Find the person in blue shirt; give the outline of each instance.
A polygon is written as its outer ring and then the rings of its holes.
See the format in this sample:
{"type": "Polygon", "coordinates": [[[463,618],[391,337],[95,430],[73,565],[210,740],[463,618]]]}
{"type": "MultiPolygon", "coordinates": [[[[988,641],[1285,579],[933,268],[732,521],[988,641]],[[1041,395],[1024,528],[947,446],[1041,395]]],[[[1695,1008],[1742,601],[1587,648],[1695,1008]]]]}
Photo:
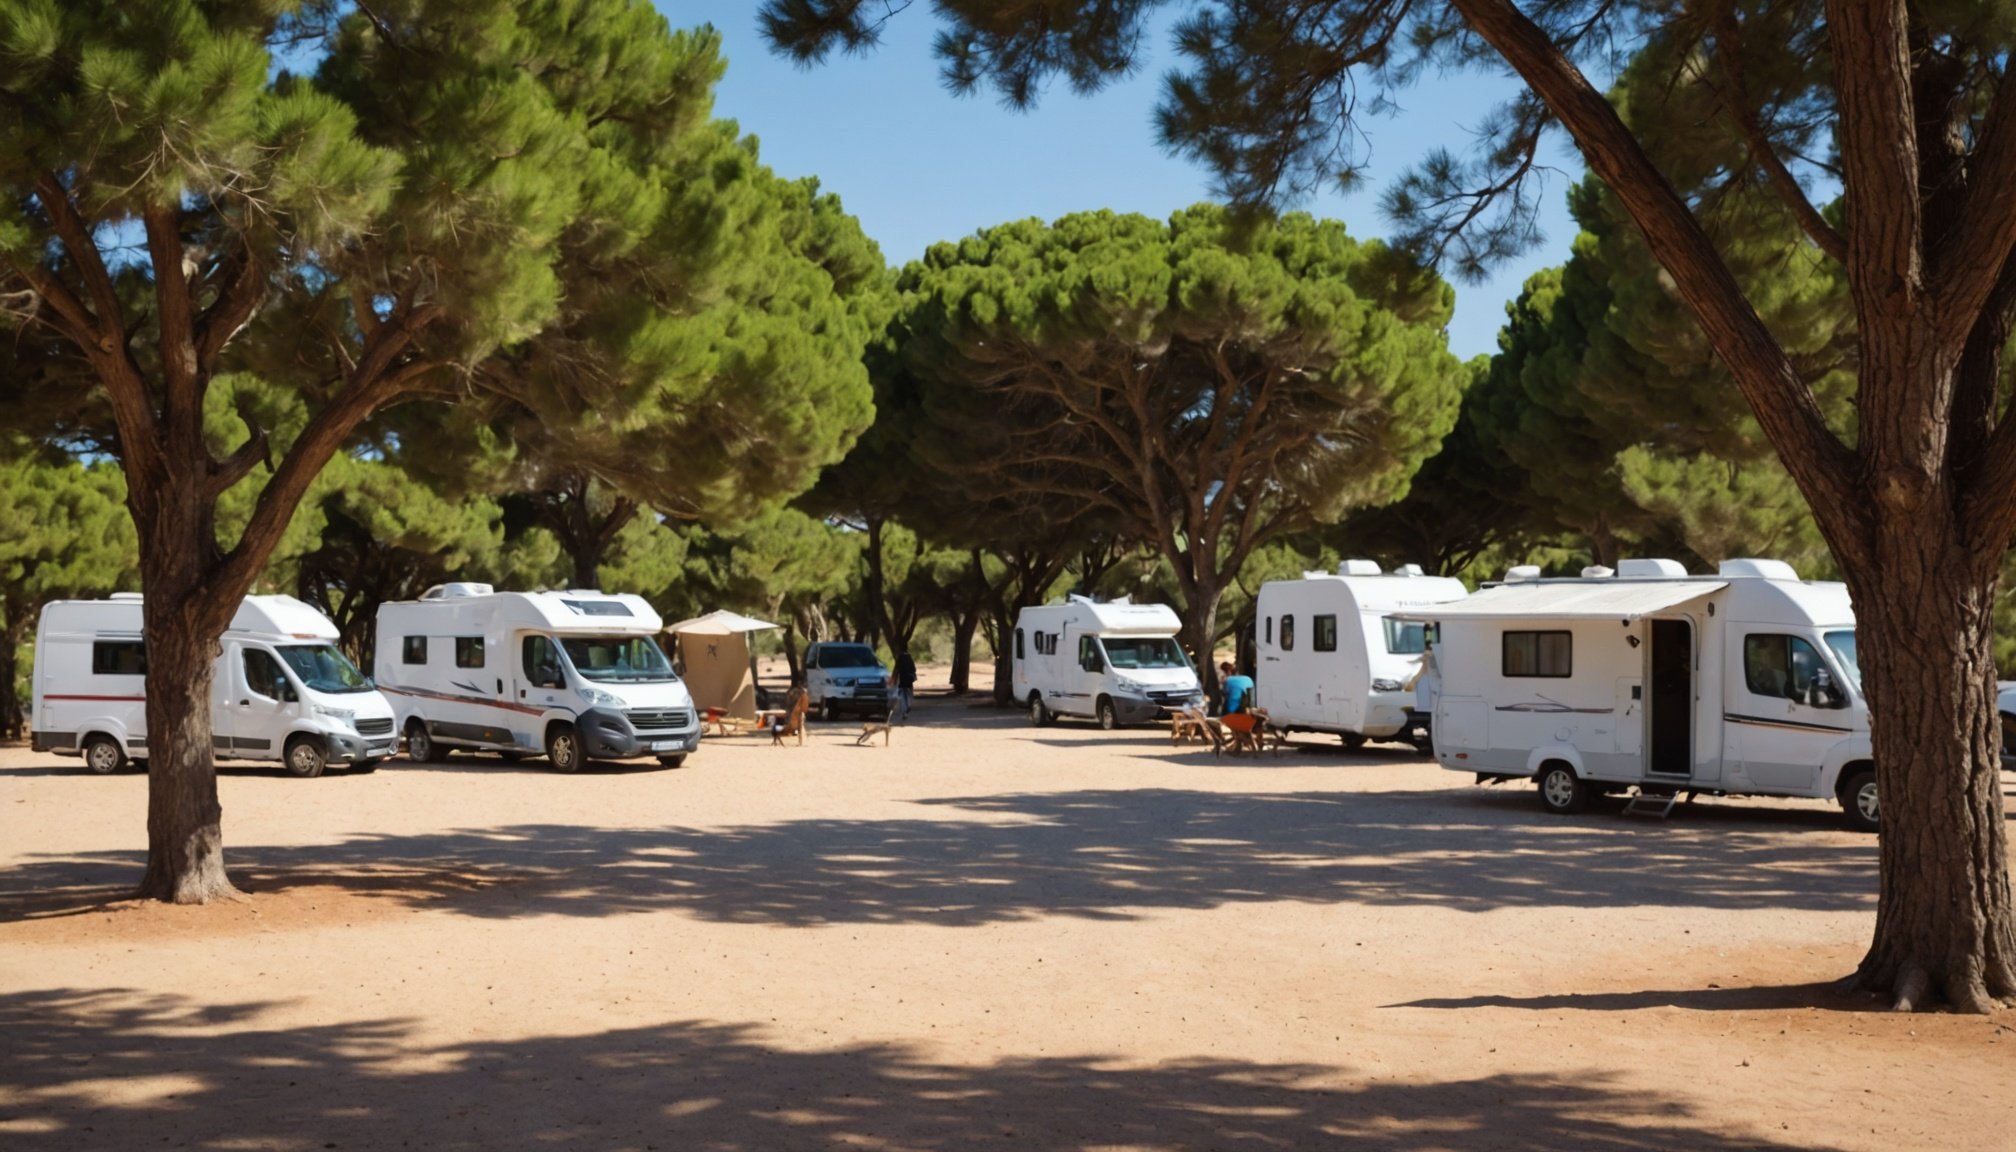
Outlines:
{"type": "Polygon", "coordinates": [[[1252,707],[1255,682],[1251,677],[1237,672],[1233,663],[1228,661],[1221,664],[1222,679],[1221,684],[1224,704],[1223,713],[1227,715],[1249,711],[1252,707]]]}

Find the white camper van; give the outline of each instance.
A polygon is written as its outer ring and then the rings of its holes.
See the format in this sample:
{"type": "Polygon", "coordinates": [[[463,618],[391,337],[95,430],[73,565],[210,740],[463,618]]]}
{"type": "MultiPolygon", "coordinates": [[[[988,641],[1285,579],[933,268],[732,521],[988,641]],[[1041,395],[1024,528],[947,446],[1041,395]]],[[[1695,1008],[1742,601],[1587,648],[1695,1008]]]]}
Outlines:
{"type": "Polygon", "coordinates": [[[1033,724],[1044,725],[1060,714],[1095,718],[1105,730],[1158,718],[1169,711],[1203,704],[1204,697],[1196,674],[1176,639],[1181,622],[1169,606],[1096,601],[1074,595],[1061,604],[1021,609],[1015,630],[1012,683],[1016,699],[1027,702],[1033,724]]]}
{"type": "MultiPolygon", "coordinates": [[[[334,644],[338,629],[314,607],[287,595],[253,595],[243,601],[221,641],[212,681],[212,725],[215,756],[221,760],[279,761],[295,776],[318,777],[327,765],[348,765],[352,771],[370,771],[397,749],[392,708],[334,644]]],[[[36,639],[33,696],[33,748],[82,757],[91,771],[109,773],[146,758],[145,697],[146,654],[142,640],[142,597],[125,593],[106,600],[54,602],[44,607],[36,639]]]]}
{"type": "Polygon", "coordinates": [[[1423,665],[1427,624],[1394,614],[1462,600],[1469,592],[1454,578],[1424,576],[1418,566],[1406,565],[1388,574],[1370,560],[1349,560],[1335,573],[1309,572],[1301,579],[1263,583],[1256,604],[1256,696],[1274,725],[1288,730],[1336,733],[1353,748],[1370,739],[1411,741],[1424,750],[1430,746],[1430,716],[1416,707],[1414,685],[1423,665]]]}
{"type": "Polygon", "coordinates": [[[429,761],[441,749],[459,747],[492,751],[509,760],[544,751],[555,770],[573,773],[590,759],[626,759],[649,754],[674,767],[699,746],[701,732],[692,699],[655,641],[663,620],[641,597],[591,591],[497,592],[488,584],[454,583],[432,587],[417,601],[382,604],[377,617],[376,670],[381,689],[392,699],[411,759],[429,761]]]}
{"type": "Polygon", "coordinates": [[[1748,794],[1838,799],[1852,827],[1873,831],[1878,815],[1867,706],[1862,696],[1853,614],[1845,585],[1802,582],[1788,564],[1772,560],[1725,560],[1715,576],[1690,576],[1673,560],[1625,560],[1616,571],[1588,569],[1581,578],[1539,579],[1537,568],[1514,568],[1502,584],[1416,615],[1437,622],[1440,687],[1434,708],[1435,755],[1445,768],[1478,774],[1479,781],[1534,777],[1545,807],[1562,814],[1582,809],[1591,793],[1637,787],[1641,795],[1748,794]]]}

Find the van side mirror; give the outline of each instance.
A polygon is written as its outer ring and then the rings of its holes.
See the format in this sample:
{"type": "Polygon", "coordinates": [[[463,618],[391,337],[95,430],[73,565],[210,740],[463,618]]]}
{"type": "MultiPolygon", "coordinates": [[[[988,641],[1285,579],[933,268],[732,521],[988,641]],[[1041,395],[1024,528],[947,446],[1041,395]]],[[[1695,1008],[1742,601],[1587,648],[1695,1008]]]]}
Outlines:
{"type": "Polygon", "coordinates": [[[1081,666],[1085,672],[1097,674],[1104,670],[1103,662],[1096,653],[1088,653],[1081,662],[1081,666]]]}
{"type": "Polygon", "coordinates": [[[1813,683],[1814,706],[1826,709],[1839,709],[1848,706],[1843,692],[1833,682],[1830,674],[1824,669],[1816,673],[1813,683]]]}

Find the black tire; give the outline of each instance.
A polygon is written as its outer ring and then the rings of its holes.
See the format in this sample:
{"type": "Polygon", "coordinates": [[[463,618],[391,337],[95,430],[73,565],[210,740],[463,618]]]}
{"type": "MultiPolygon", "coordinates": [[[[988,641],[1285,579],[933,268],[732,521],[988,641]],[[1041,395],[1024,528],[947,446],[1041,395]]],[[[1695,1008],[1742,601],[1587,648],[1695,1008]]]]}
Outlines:
{"type": "Polygon", "coordinates": [[[554,770],[563,774],[572,774],[579,771],[584,761],[578,733],[571,723],[559,722],[549,727],[545,743],[547,759],[554,770]]]}
{"type": "Polygon", "coordinates": [[[829,699],[824,703],[823,710],[824,719],[829,722],[837,722],[841,717],[841,711],[837,700],[829,699]]]}
{"type": "Polygon", "coordinates": [[[1425,728],[1415,733],[1410,734],[1410,742],[1419,753],[1425,756],[1434,756],[1434,744],[1431,730],[1425,728]]]}
{"type": "Polygon", "coordinates": [[[349,771],[354,774],[369,774],[376,771],[383,759],[367,759],[354,762],[349,766],[349,771]]]}
{"type": "Polygon", "coordinates": [[[94,734],[85,741],[82,750],[84,764],[93,774],[108,775],[118,773],[127,766],[128,758],[118,742],[103,734],[94,734]]]}
{"type": "Polygon", "coordinates": [[[1862,766],[1844,773],[1837,787],[1837,799],[1843,809],[1845,822],[1851,830],[1872,833],[1879,831],[1880,811],[1876,789],[1876,779],[1873,766],[1862,766]]]}
{"type": "Polygon", "coordinates": [[[1054,718],[1043,702],[1040,694],[1033,692],[1029,696],[1030,716],[1031,724],[1035,727],[1042,727],[1050,725],[1054,718]]]}
{"type": "Polygon", "coordinates": [[[1536,782],[1543,807],[1549,812],[1559,815],[1570,815],[1582,812],[1588,806],[1591,790],[1589,784],[1580,778],[1568,764],[1559,760],[1544,765],[1536,778],[1536,782]]]}
{"type": "Polygon", "coordinates": [[[1340,742],[1346,750],[1356,751],[1365,747],[1368,741],[1367,737],[1362,734],[1346,732],[1339,735],[1340,742]]]}
{"type": "Polygon", "coordinates": [[[677,754],[675,755],[662,755],[657,758],[660,765],[665,768],[674,769],[681,767],[687,759],[686,754],[677,754]]]}
{"type": "Polygon", "coordinates": [[[1102,730],[1109,731],[1117,730],[1123,726],[1119,718],[1115,704],[1109,697],[1100,696],[1096,704],[1096,718],[1099,726],[1102,730]]]}
{"type": "Polygon", "coordinates": [[[434,744],[424,721],[416,717],[408,721],[406,728],[406,756],[411,762],[430,763],[434,761],[439,750],[434,744]]]}
{"type": "Polygon", "coordinates": [[[327,758],[319,741],[309,737],[295,737],[286,743],[283,763],[287,772],[294,777],[306,779],[321,777],[327,766],[327,758]]]}

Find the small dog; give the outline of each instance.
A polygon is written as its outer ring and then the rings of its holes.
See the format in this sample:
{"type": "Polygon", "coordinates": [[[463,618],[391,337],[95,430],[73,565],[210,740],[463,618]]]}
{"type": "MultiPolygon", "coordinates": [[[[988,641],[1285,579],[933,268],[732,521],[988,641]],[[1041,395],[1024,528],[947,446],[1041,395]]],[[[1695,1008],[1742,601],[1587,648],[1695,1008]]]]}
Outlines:
{"type": "Polygon", "coordinates": [[[871,719],[864,722],[862,730],[855,742],[857,746],[868,746],[875,735],[881,734],[885,748],[889,745],[891,734],[896,723],[895,713],[893,712],[878,720],[871,719]]]}

